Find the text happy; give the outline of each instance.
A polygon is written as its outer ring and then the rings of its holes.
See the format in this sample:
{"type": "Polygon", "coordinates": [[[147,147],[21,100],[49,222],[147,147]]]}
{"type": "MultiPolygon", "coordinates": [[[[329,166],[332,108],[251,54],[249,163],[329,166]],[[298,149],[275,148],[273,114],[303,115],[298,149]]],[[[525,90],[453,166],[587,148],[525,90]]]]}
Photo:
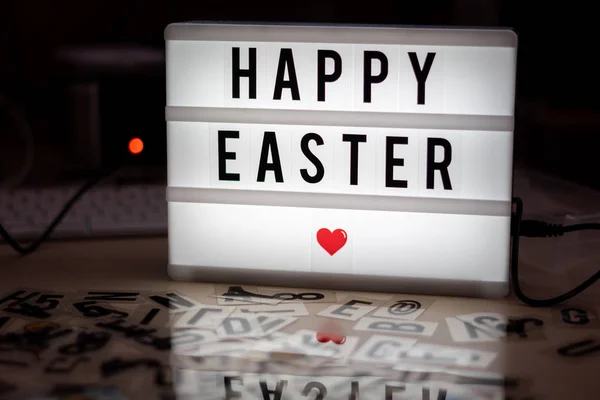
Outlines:
{"type": "MultiPolygon", "coordinates": [[[[231,74],[231,99],[245,98],[250,99],[257,99],[257,86],[259,62],[256,47],[250,47],[244,50],[246,56],[243,61],[240,47],[232,47],[229,63],[231,74]],[[242,80],[245,81],[247,92],[243,94],[241,88],[242,80]]],[[[303,66],[303,68],[313,68],[316,75],[316,83],[313,88],[318,102],[326,102],[328,98],[327,92],[330,85],[339,81],[343,74],[353,74],[352,65],[346,66],[339,52],[329,49],[317,49],[316,65],[303,66]]],[[[308,93],[301,93],[297,64],[292,48],[281,48],[277,62],[273,92],[268,94],[274,100],[281,100],[285,96],[297,102],[301,101],[308,93]]],[[[373,86],[382,84],[397,71],[390,71],[390,59],[384,52],[372,50],[364,50],[362,54],[362,103],[369,103],[373,101],[373,86]]],[[[436,58],[436,52],[427,52],[421,61],[416,52],[406,52],[405,57],[410,62],[411,70],[402,75],[408,80],[410,74],[417,88],[414,94],[414,103],[420,105],[426,105],[426,85],[429,74],[436,58]]],[[[299,62],[307,63],[302,58],[299,62]]]]}

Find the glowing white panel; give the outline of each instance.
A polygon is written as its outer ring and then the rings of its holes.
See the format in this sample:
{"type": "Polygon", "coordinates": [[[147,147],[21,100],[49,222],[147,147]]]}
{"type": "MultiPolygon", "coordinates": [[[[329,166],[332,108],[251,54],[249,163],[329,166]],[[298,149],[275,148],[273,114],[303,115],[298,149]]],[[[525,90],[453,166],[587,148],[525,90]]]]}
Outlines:
{"type": "MultiPolygon", "coordinates": [[[[352,210],[339,210],[299,207],[251,206],[232,204],[199,204],[191,202],[170,202],[169,207],[169,222],[170,274],[176,278],[213,278],[216,274],[195,266],[204,266],[222,269],[223,275],[242,277],[241,270],[246,270],[266,284],[276,284],[281,281],[259,272],[274,271],[287,273],[286,282],[292,284],[300,279],[314,279],[318,286],[336,285],[355,276],[375,279],[380,287],[416,290],[409,286],[411,278],[428,280],[433,284],[443,285],[447,281],[460,281],[479,285],[485,293],[485,283],[495,284],[488,294],[501,294],[507,279],[509,228],[510,217],[455,214],[437,214],[422,212],[395,212],[352,210]],[[323,228],[331,230],[343,229],[349,238],[332,257],[316,242],[316,233],[323,228]],[[395,277],[403,279],[391,283],[384,280],[395,277]]],[[[178,196],[173,193],[169,200],[178,196]]]]}
{"type": "Polygon", "coordinates": [[[173,106],[293,109],[483,115],[513,115],[515,89],[516,37],[511,30],[474,30],[343,27],[329,28],[317,27],[226,25],[196,24],[171,24],[165,31],[167,58],[167,106],[173,106]],[[281,66],[282,97],[276,96],[277,73],[281,66]],[[387,66],[387,73],[381,82],[375,84],[380,78],[382,59],[387,66]],[[293,100],[291,86],[297,87],[299,100],[293,100]],[[370,99],[365,98],[365,80],[371,89],[370,99]],[[237,91],[233,90],[236,82],[240,84],[237,91]],[[365,70],[365,61],[372,67],[365,70]],[[292,68],[296,77],[289,76],[292,68]],[[318,95],[322,86],[322,98],[318,95]]]}
{"type": "Polygon", "coordinates": [[[167,58],[167,111],[169,234],[169,274],[176,279],[248,282],[263,284],[332,287],[354,289],[502,296],[507,291],[511,201],[516,37],[512,31],[362,27],[221,24],[171,24],[165,31],[167,58]]]}
{"type": "Polygon", "coordinates": [[[168,125],[169,154],[173,156],[169,166],[169,185],[174,187],[239,189],[374,195],[405,197],[448,198],[471,200],[510,200],[512,132],[506,131],[486,131],[352,127],[192,122],[178,122],[170,121],[168,125]],[[317,182],[317,169],[302,151],[303,137],[307,142],[308,149],[318,160],[323,177],[317,182]],[[219,164],[219,135],[223,136],[224,150],[228,157],[219,164]],[[239,176],[230,181],[219,179],[222,172],[239,176]]]}

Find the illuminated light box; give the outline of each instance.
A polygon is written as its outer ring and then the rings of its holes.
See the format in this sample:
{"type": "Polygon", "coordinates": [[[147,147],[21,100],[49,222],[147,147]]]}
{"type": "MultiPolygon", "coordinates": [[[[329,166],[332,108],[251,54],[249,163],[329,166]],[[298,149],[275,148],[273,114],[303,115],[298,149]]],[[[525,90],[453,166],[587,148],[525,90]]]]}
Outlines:
{"type": "Polygon", "coordinates": [[[514,106],[517,38],[510,30],[470,30],[381,27],[181,23],[166,27],[167,82],[169,274],[174,279],[369,290],[487,296],[503,296],[508,291],[514,106]]]}

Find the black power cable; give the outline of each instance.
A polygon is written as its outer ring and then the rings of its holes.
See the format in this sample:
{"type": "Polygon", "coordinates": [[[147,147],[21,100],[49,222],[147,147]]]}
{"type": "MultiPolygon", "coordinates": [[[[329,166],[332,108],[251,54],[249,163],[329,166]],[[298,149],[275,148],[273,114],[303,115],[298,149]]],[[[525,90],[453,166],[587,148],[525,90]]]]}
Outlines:
{"type": "Polygon", "coordinates": [[[512,201],[516,208],[512,222],[512,243],[511,266],[511,278],[514,292],[518,299],[528,305],[535,307],[546,307],[553,306],[572,298],[584,291],[593,284],[600,279],[600,270],[576,287],[564,293],[554,297],[546,299],[538,299],[532,298],[523,293],[519,281],[518,259],[519,247],[519,240],[520,236],[531,237],[554,237],[561,236],[565,233],[583,230],[600,230],[600,223],[588,223],[565,226],[557,224],[550,224],[542,221],[532,220],[522,220],[523,210],[523,203],[520,198],[516,197],[512,201]]]}
{"type": "Polygon", "coordinates": [[[116,168],[111,168],[99,172],[85,183],[69,200],[63,207],[56,217],[52,221],[41,235],[27,246],[23,246],[17,242],[0,223],[0,235],[8,245],[10,245],[15,251],[24,256],[32,253],[36,251],[42,243],[48,239],[58,225],[68,213],[78,200],[90,189],[103,179],[115,172],[116,168]]]}

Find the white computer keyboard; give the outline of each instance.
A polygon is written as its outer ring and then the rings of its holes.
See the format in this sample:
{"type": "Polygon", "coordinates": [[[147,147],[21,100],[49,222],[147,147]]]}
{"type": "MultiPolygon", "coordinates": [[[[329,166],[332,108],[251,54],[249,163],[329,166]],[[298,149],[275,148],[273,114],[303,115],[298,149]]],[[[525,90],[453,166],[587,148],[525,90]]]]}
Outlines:
{"type": "MultiPolygon", "coordinates": [[[[165,185],[136,184],[121,186],[114,185],[94,187],[84,194],[56,228],[51,237],[65,239],[91,237],[167,235],[167,204],[165,194],[165,185]]],[[[0,191],[0,222],[16,240],[27,240],[36,238],[41,234],[79,187],[72,187],[37,189],[21,189],[10,191],[0,191]]]]}

